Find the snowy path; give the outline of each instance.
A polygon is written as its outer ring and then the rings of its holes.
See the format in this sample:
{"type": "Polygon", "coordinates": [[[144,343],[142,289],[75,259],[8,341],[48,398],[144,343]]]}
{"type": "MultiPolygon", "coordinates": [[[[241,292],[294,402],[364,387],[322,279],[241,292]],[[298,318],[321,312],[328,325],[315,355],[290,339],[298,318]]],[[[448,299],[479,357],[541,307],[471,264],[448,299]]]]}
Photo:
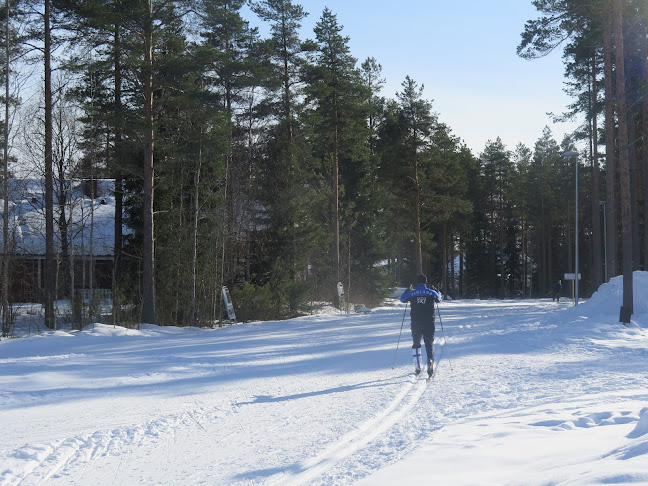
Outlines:
{"type": "Polygon", "coordinates": [[[404,477],[421,478],[431,474],[444,484],[520,484],[521,471],[529,484],[559,484],[567,476],[575,479],[564,484],[603,484],[622,474],[626,483],[648,483],[648,332],[642,328],[624,329],[587,314],[585,305],[573,310],[569,303],[526,301],[457,301],[442,304],[441,310],[448,348],[438,325],[436,352],[441,359],[437,373],[428,387],[424,378],[413,379],[406,323],[394,371],[391,367],[403,313],[401,305],[381,308],[366,316],[313,316],[290,321],[241,325],[219,330],[144,327],[140,332],[103,326],[79,334],[62,333],[0,342],[0,485],[128,485],[143,484],[268,485],[395,484],[404,477]],[[469,471],[476,466],[481,472],[476,479],[469,471]]]}

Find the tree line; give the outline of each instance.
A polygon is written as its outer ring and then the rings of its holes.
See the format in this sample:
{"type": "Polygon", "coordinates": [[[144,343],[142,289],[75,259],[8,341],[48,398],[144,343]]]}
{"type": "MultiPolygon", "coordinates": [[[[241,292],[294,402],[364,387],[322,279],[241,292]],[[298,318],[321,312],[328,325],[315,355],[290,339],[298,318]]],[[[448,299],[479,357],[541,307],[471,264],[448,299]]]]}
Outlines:
{"type": "Polygon", "coordinates": [[[583,288],[589,292],[622,269],[645,267],[648,241],[644,207],[648,161],[643,142],[648,125],[648,103],[643,95],[647,73],[645,1],[534,1],[540,16],[525,25],[518,51],[525,58],[540,57],[561,45],[574,104],[564,116],[584,115],[585,123],[574,135],[556,143],[547,127],[532,149],[520,144],[510,151],[498,137],[476,157],[435,111],[421,84],[407,75],[394,98],[384,97],[382,67],[376,58],[356,59],[335,13],[325,8],[309,39],[302,38],[301,25],[308,12],[292,0],[259,0],[248,4],[256,20],[270,27],[266,38],[243,17],[244,0],[26,0],[7,2],[3,14],[4,139],[3,334],[8,333],[12,255],[7,190],[11,157],[33,158],[45,187],[46,254],[42,295],[47,326],[56,327],[55,300],[72,297],[75,285],[69,281],[65,180],[115,180],[115,233],[112,289],[114,322],[126,322],[125,309],[136,309],[135,322],[181,325],[212,325],[222,318],[221,288],[228,285],[242,319],[280,319],[306,312],[317,302],[377,304],[392,285],[408,285],[422,272],[447,295],[475,297],[543,296],[563,273],[573,268],[574,204],[589,208],[579,225],[583,288]],[[37,102],[31,105],[23,99],[27,80],[37,80],[37,102]],[[586,144],[576,162],[561,154],[586,144]],[[577,171],[581,186],[577,202],[572,196],[577,171]],[[607,227],[601,230],[602,193],[607,227]],[[602,231],[606,237],[606,261],[602,255],[602,231]]]}
{"type": "Polygon", "coordinates": [[[586,234],[591,233],[593,260],[591,273],[594,286],[622,272],[623,276],[623,303],[619,320],[628,323],[633,312],[632,270],[645,269],[648,252],[648,230],[646,204],[648,193],[648,99],[645,95],[648,78],[648,4],[634,0],[603,0],[594,2],[570,1],[557,2],[536,0],[534,4],[540,13],[539,18],[527,22],[517,51],[522,57],[533,58],[545,55],[560,45],[564,45],[563,55],[571,93],[575,100],[566,116],[583,113],[586,121],[577,136],[588,143],[586,154],[591,170],[591,185],[588,195],[592,216],[591,225],[585,228],[586,234]],[[605,277],[601,277],[601,237],[605,239],[605,277]],[[597,203],[605,207],[605,227],[602,233],[597,203]],[[599,167],[603,161],[603,178],[599,167]]]}

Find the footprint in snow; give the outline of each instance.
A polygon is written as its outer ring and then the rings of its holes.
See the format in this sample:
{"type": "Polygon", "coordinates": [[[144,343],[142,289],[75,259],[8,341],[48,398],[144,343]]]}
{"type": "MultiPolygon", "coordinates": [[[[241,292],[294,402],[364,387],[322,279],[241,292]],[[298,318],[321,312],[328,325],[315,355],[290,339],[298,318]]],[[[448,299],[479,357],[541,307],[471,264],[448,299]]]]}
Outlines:
{"type": "Polygon", "coordinates": [[[529,424],[533,426],[544,427],[549,427],[555,430],[571,430],[579,428],[589,428],[598,426],[613,425],[619,425],[637,422],[637,426],[627,437],[634,438],[648,433],[648,406],[640,412],[641,418],[638,416],[626,411],[619,413],[608,412],[594,413],[583,416],[579,416],[569,420],[561,420],[559,419],[542,421],[529,424]]]}

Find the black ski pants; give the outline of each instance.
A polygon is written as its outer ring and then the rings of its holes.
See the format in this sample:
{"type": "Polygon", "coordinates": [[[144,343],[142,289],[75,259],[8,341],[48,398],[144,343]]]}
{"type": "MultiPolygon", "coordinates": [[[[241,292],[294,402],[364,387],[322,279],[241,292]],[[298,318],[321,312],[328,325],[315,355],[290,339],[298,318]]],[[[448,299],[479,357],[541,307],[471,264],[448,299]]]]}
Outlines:
{"type": "Polygon", "coordinates": [[[426,353],[428,361],[434,361],[433,348],[435,328],[435,322],[433,318],[426,320],[411,320],[411,330],[413,341],[412,349],[421,348],[421,340],[423,339],[425,346],[426,353]]]}

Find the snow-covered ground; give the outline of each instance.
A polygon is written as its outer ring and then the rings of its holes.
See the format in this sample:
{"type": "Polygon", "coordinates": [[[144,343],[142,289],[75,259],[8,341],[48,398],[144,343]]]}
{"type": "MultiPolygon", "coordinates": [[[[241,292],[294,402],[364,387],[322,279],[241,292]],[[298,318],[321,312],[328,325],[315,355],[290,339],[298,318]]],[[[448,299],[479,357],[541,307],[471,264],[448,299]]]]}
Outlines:
{"type": "Polygon", "coordinates": [[[405,308],[398,303],[376,309],[369,315],[319,315],[282,322],[249,323],[216,330],[146,326],[136,331],[102,325],[80,332],[57,332],[0,341],[0,485],[348,485],[436,484],[443,485],[539,485],[648,484],[648,272],[635,273],[635,314],[629,328],[617,323],[621,301],[621,277],[605,285],[591,299],[575,308],[566,298],[559,305],[547,300],[444,301],[440,308],[445,338],[437,322],[436,352],[440,367],[431,382],[413,378],[407,319],[397,355],[396,346],[405,308]]]}

